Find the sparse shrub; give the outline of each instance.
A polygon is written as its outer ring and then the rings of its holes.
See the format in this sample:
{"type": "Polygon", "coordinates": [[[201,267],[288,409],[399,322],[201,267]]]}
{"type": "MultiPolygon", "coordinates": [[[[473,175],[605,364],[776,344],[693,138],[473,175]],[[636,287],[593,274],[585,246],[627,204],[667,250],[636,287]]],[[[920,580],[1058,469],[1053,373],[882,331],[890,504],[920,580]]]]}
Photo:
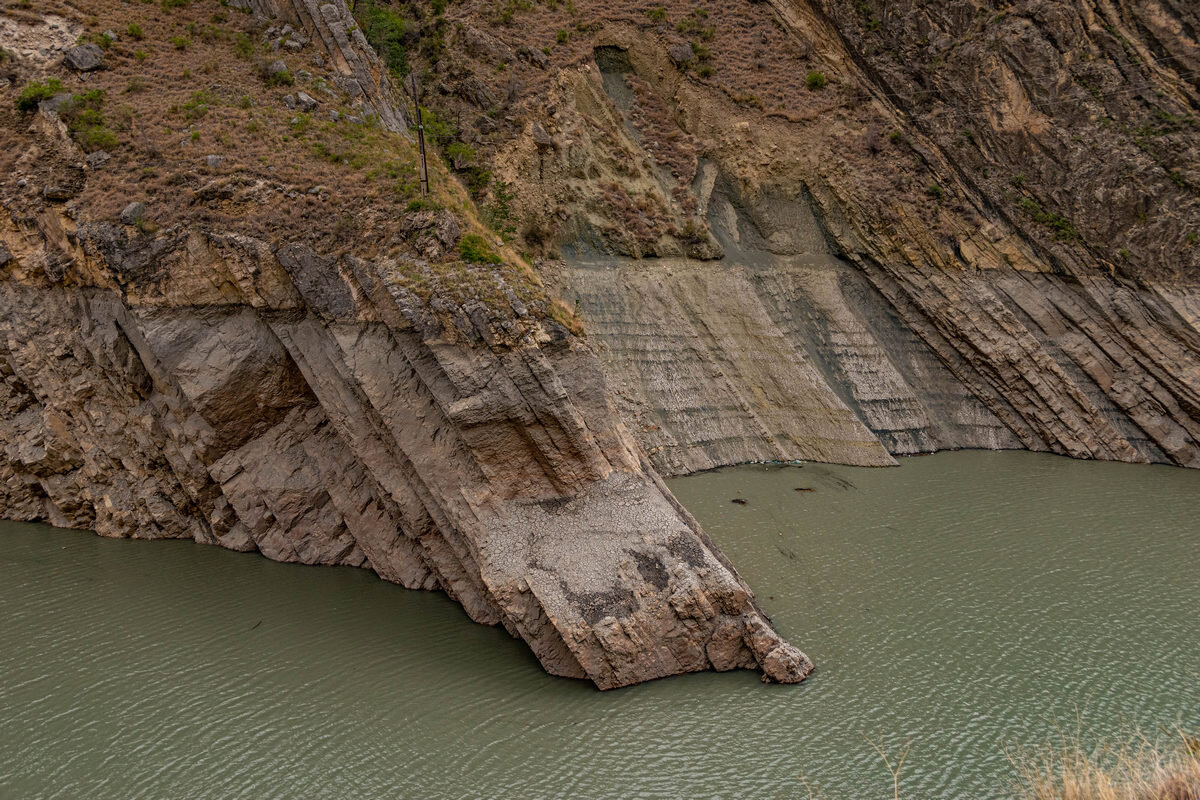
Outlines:
{"type": "Polygon", "coordinates": [[[689,16],[677,23],[676,30],[684,35],[697,36],[704,41],[709,41],[715,37],[715,28],[711,25],[706,24],[708,13],[704,8],[697,8],[690,12],[689,16]]]}
{"type": "Polygon", "coordinates": [[[178,50],[185,50],[190,46],[191,42],[187,37],[175,36],[168,40],[173,47],[178,50]]]}
{"type": "Polygon", "coordinates": [[[459,254],[466,262],[482,264],[497,264],[502,263],[502,259],[494,251],[485,239],[477,234],[467,234],[461,237],[459,244],[459,254]]]}
{"type": "Polygon", "coordinates": [[[56,78],[50,78],[43,82],[35,81],[26,85],[18,96],[17,107],[22,111],[32,111],[36,109],[41,101],[48,99],[63,91],[62,83],[56,78]]]}
{"type": "Polygon", "coordinates": [[[354,8],[354,15],[364,36],[395,75],[402,76],[408,74],[407,49],[405,42],[409,21],[388,6],[373,0],[361,0],[354,8]]]}
{"type": "Polygon", "coordinates": [[[214,99],[212,95],[205,91],[199,91],[193,93],[187,102],[182,105],[180,109],[188,121],[194,121],[203,117],[208,113],[210,105],[214,104],[214,99]]]}
{"type": "Polygon", "coordinates": [[[100,149],[113,149],[119,144],[116,134],[106,127],[106,121],[102,110],[106,92],[98,88],[72,95],[70,102],[63,106],[60,112],[70,131],[85,151],[90,152],[100,149]]]}
{"type": "Polygon", "coordinates": [[[926,195],[938,202],[941,202],[945,197],[945,191],[938,184],[934,183],[928,186],[925,191],[926,195]]]}
{"type": "Polygon", "coordinates": [[[698,76],[702,78],[710,78],[715,72],[715,68],[712,64],[706,63],[702,63],[696,70],[698,76]]]}
{"type": "Polygon", "coordinates": [[[896,129],[891,131],[888,138],[890,142],[894,145],[899,145],[903,141],[904,137],[900,130],[896,129]]]}
{"type": "Polygon", "coordinates": [[[190,0],[161,0],[160,6],[165,10],[190,6],[190,0]]]}
{"type": "Polygon", "coordinates": [[[126,33],[133,39],[140,42],[144,37],[144,32],[141,26],[137,23],[130,23],[127,27],[126,33]]]}
{"type": "Polygon", "coordinates": [[[650,9],[646,10],[645,14],[651,22],[658,23],[666,22],[668,17],[667,12],[665,7],[660,5],[650,9]]]}
{"type": "Polygon", "coordinates": [[[1064,241],[1081,240],[1082,236],[1069,220],[1060,214],[1045,211],[1037,201],[1028,197],[1022,197],[1018,204],[1039,223],[1049,228],[1056,238],[1064,241]]]}
{"type": "Polygon", "coordinates": [[[138,49],[134,54],[135,61],[143,62],[148,58],[148,54],[142,49],[138,49]]]}
{"type": "Polygon", "coordinates": [[[570,38],[570,32],[564,29],[559,29],[556,33],[556,43],[561,44],[565,44],[569,42],[570,38]]]}
{"type": "Polygon", "coordinates": [[[86,152],[92,152],[96,150],[110,150],[118,146],[119,141],[115,133],[102,126],[94,126],[83,129],[77,133],[77,138],[80,144],[86,152]]]}
{"type": "Polygon", "coordinates": [[[468,145],[462,142],[455,141],[448,145],[445,152],[447,156],[451,161],[456,169],[461,170],[474,163],[476,156],[475,150],[468,145]]]}
{"type": "Polygon", "coordinates": [[[242,58],[249,58],[255,53],[255,46],[253,40],[247,35],[243,33],[238,35],[235,41],[234,46],[235,53],[242,58]]]}
{"type": "Polygon", "coordinates": [[[807,73],[805,81],[806,87],[811,91],[816,91],[821,89],[827,84],[827,78],[823,72],[812,70],[807,73]]]}
{"type": "Polygon", "coordinates": [[[146,87],[145,81],[139,76],[132,76],[128,82],[126,87],[122,92],[127,94],[132,93],[138,93],[144,91],[146,87]]]}
{"type": "Polygon", "coordinates": [[[252,98],[248,95],[243,95],[238,102],[239,107],[243,109],[248,109],[252,108],[254,104],[252,98]]]}

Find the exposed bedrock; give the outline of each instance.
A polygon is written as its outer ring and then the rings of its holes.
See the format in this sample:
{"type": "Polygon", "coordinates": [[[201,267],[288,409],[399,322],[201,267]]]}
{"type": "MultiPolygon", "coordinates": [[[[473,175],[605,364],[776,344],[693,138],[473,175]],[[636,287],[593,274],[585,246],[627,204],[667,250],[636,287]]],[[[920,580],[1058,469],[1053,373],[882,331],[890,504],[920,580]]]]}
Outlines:
{"type": "Polygon", "coordinates": [[[624,415],[660,471],[675,475],[742,461],[807,459],[869,465],[892,464],[891,456],[955,448],[1027,448],[1089,458],[1200,466],[1200,293],[1191,288],[1003,268],[969,270],[890,268],[866,254],[851,255],[856,264],[833,256],[808,209],[789,208],[792,236],[810,252],[770,253],[747,218],[731,208],[723,231],[719,212],[713,227],[729,255],[719,263],[664,259],[635,262],[594,256],[576,258],[566,277],[584,312],[624,415]]]}
{"type": "Polygon", "coordinates": [[[474,306],[440,306],[455,322],[447,331],[426,305],[389,280],[387,269],[349,257],[328,260],[296,245],[272,249],[246,237],[163,233],[151,249],[100,227],[76,232],[80,247],[64,254],[27,246],[34,232],[10,230],[5,236],[15,254],[0,285],[0,370],[4,378],[0,504],[9,516],[119,536],[187,538],[300,563],[360,566],[410,588],[442,589],[477,622],[500,625],[527,642],[548,671],[612,687],[693,670],[755,668],[776,681],[798,682],[812,669],[808,659],[773,632],[746,586],[640,457],[638,447],[614,413],[599,363],[587,346],[554,325],[474,306]],[[70,263],[62,282],[49,280],[47,265],[70,263]]]}

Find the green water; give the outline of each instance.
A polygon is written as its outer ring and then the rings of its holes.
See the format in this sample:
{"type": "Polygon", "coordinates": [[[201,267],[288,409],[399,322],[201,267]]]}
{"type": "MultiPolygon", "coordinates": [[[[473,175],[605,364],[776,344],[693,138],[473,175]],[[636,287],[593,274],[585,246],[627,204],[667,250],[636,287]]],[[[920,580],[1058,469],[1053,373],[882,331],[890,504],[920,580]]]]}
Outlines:
{"type": "Polygon", "coordinates": [[[672,487],[744,574],[781,631],[813,657],[819,671],[801,687],[763,686],[749,673],[691,675],[609,693],[543,674],[523,645],[498,630],[474,625],[447,598],[386,585],[362,571],[285,565],[190,543],[109,541],[84,533],[11,523],[0,526],[0,798],[808,798],[803,779],[830,800],[891,797],[891,779],[866,737],[892,751],[911,742],[900,785],[904,798],[1001,797],[1011,776],[1008,751],[1054,741],[1062,729],[1102,732],[1200,723],[1200,471],[1092,463],[1021,453],[964,452],[905,460],[898,469],[744,467],[672,481],[672,487]]]}

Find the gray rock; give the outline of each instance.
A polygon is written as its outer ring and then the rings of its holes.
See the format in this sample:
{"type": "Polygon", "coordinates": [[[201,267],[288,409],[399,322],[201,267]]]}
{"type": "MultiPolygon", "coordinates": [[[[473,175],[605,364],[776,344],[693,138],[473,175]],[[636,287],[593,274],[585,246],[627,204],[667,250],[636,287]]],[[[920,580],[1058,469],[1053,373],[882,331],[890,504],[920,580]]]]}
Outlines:
{"type": "Polygon", "coordinates": [[[96,44],[89,43],[72,47],[65,55],[64,62],[69,68],[82,72],[93,71],[104,67],[103,56],[103,50],[96,44]]]}
{"type": "Polygon", "coordinates": [[[460,236],[460,226],[456,216],[446,208],[438,212],[435,223],[435,229],[437,238],[448,251],[455,246],[460,236]]]}
{"type": "Polygon", "coordinates": [[[471,76],[460,82],[455,88],[456,93],[465,100],[483,109],[487,109],[496,105],[498,101],[486,84],[477,77],[471,76]]]}
{"type": "Polygon", "coordinates": [[[312,75],[309,71],[302,69],[296,71],[295,75],[296,79],[302,81],[306,82],[312,79],[312,75]]]}
{"type": "Polygon", "coordinates": [[[269,78],[279,74],[287,72],[288,68],[285,62],[281,60],[275,60],[268,66],[266,71],[269,78]]]}
{"type": "Polygon", "coordinates": [[[306,112],[310,112],[314,110],[318,104],[316,100],[305,92],[301,91],[296,93],[296,104],[299,109],[306,112]]]}
{"type": "Polygon", "coordinates": [[[278,261],[291,276],[296,288],[310,307],[332,318],[347,317],[354,309],[354,302],[349,288],[339,275],[335,258],[317,254],[307,247],[297,243],[289,243],[279,248],[275,254],[278,261]]]}
{"type": "Polygon", "coordinates": [[[126,225],[136,225],[144,218],[146,210],[146,206],[144,202],[135,201],[129,203],[122,211],[119,216],[120,222],[126,225]]]}
{"type": "Polygon", "coordinates": [[[539,150],[548,150],[557,148],[557,143],[537,121],[533,122],[531,131],[533,139],[539,150]]]}
{"type": "Polygon", "coordinates": [[[6,267],[13,259],[12,253],[6,245],[0,243],[0,268],[6,267]]]}
{"type": "Polygon", "coordinates": [[[520,47],[517,52],[518,56],[540,69],[547,69],[550,65],[550,59],[545,53],[538,49],[526,47],[520,47]]]}
{"type": "Polygon", "coordinates": [[[690,63],[695,60],[695,53],[691,44],[687,42],[679,42],[669,46],[667,52],[668,56],[677,65],[682,65],[690,63]]]}
{"type": "Polygon", "coordinates": [[[60,112],[63,107],[70,103],[71,97],[71,93],[62,93],[40,102],[38,107],[40,112],[44,114],[56,114],[60,112]]]}
{"type": "Polygon", "coordinates": [[[283,101],[285,106],[290,110],[295,110],[296,106],[296,100],[294,96],[290,94],[284,96],[283,101]]]}
{"type": "Polygon", "coordinates": [[[480,132],[482,134],[486,135],[494,132],[499,128],[496,122],[486,115],[481,115],[475,122],[475,126],[480,132]]]}
{"type": "Polygon", "coordinates": [[[289,38],[283,42],[284,47],[294,52],[301,50],[304,47],[305,43],[298,40],[289,38]]]}
{"type": "Polygon", "coordinates": [[[220,167],[224,160],[223,156],[214,154],[206,155],[206,165],[211,169],[216,169],[220,167]]]}
{"type": "Polygon", "coordinates": [[[71,184],[65,183],[57,183],[44,186],[42,194],[45,199],[53,201],[62,201],[67,200],[75,196],[78,192],[78,188],[71,184]]]}
{"type": "Polygon", "coordinates": [[[335,109],[331,109],[329,113],[331,120],[335,122],[339,121],[340,117],[340,113],[335,109]]]}
{"type": "Polygon", "coordinates": [[[85,161],[90,169],[95,170],[100,168],[111,159],[111,155],[103,150],[98,150],[86,156],[85,161]]]}

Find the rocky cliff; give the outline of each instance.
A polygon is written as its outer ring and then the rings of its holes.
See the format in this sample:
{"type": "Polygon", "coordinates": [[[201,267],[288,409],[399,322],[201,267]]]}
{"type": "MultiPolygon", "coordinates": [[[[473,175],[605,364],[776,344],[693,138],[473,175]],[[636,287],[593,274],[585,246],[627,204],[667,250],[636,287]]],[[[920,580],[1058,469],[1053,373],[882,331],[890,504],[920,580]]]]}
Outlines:
{"type": "Polygon", "coordinates": [[[431,65],[446,113],[468,121],[459,133],[500,178],[488,197],[512,195],[515,236],[549,256],[545,269],[582,313],[605,361],[626,420],[661,471],[677,473],[745,460],[806,458],[864,464],[890,464],[890,455],[959,447],[1026,448],[1082,457],[1200,466],[1200,131],[1195,10],[1183,3],[874,3],[724,0],[643,4],[610,0],[497,11],[484,2],[455,5],[456,45],[431,65]],[[501,110],[485,108],[459,87],[483,80],[501,110]]]}
{"type": "Polygon", "coordinates": [[[319,3],[314,0],[165,0],[155,6],[49,0],[37,9],[11,8],[3,23],[2,175],[3,503],[9,515],[125,536],[182,536],[305,563],[358,564],[406,586],[444,589],[474,617],[523,637],[550,671],[614,686],[691,669],[757,667],[774,680],[799,681],[812,665],[771,630],[740,578],[656,477],[750,460],[812,459],[886,466],[895,455],[958,447],[1027,448],[1081,457],[1200,466],[1200,71],[1195,10],[1183,2],[942,2],[541,0],[319,3]],[[423,194],[399,79],[415,72],[422,85],[434,191],[423,194]]]}
{"type": "Polygon", "coordinates": [[[341,4],[255,3],[247,9],[273,18],[232,14],[214,2],[146,7],[96,1],[87,8],[99,33],[70,5],[18,15],[7,23],[0,235],[0,369],[2,389],[0,503],[5,516],[93,530],[107,536],[190,538],[283,561],[363,567],[406,587],[444,590],[477,622],[502,626],[526,641],[548,671],[610,688],[691,670],[753,668],[776,681],[799,682],[813,669],[807,658],[776,635],[741,579],[657,477],[615,411],[599,361],[527,266],[475,221],[472,204],[443,172],[434,196],[417,196],[412,144],[398,128],[404,116],[376,60],[341,4]]]}

